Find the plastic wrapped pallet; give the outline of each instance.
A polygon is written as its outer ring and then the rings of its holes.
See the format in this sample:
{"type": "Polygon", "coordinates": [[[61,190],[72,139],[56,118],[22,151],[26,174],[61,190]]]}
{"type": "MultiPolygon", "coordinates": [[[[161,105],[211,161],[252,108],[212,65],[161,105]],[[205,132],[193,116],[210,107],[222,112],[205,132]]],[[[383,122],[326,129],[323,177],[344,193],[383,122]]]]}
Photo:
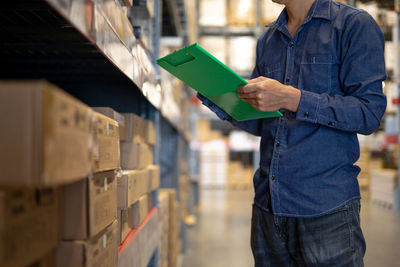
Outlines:
{"type": "Polygon", "coordinates": [[[395,189],[398,185],[398,171],[391,169],[379,169],[371,171],[371,185],[370,183],[371,198],[372,202],[378,203],[378,204],[390,207],[394,206],[395,194],[395,189]]]}
{"type": "Polygon", "coordinates": [[[202,187],[224,187],[226,183],[226,179],[228,163],[228,150],[225,141],[221,140],[209,141],[211,142],[202,143],[200,151],[200,175],[201,183],[202,187]]]}
{"type": "Polygon", "coordinates": [[[236,71],[241,72],[247,72],[249,75],[253,69],[255,65],[256,40],[256,39],[252,37],[248,37],[244,36],[245,37],[231,37],[229,40],[229,67],[236,71]]]}
{"type": "Polygon", "coordinates": [[[227,24],[227,20],[226,15],[227,9],[226,11],[227,4],[226,0],[201,0],[200,3],[199,20],[199,24],[202,26],[224,26],[227,24]]]}
{"type": "Polygon", "coordinates": [[[228,0],[228,24],[230,25],[234,25],[253,26],[256,24],[255,17],[256,19],[255,11],[255,7],[256,1],[254,0],[228,0]]]}

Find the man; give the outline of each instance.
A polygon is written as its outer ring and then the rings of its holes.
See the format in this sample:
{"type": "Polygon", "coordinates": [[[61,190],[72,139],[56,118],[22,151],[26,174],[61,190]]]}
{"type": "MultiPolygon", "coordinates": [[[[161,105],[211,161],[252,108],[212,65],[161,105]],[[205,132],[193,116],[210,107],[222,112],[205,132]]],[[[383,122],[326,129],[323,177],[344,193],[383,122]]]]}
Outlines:
{"type": "Polygon", "coordinates": [[[237,89],[239,97],[261,111],[282,110],[284,117],[237,122],[207,99],[199,95],[200,100],[221,118],[229,121],[249,133],[262,136],[260,147],[261,158],[259,167],[254,176],[255,197],[253,206],[251,244],[256,266],[362,266],[366,247],[360,224],[360,194],[357,178],[360,168],[354,165],[359,156],[358,134],[370,134],[377,129],[386,108],[386,98],[382,92],[382,83],[386,78],[384,58],[384,41],[382,33],[372,17],[363,11],[331,0],[273,0],[286,6],[277,21],[267,26],[267,31],[258,39],[255,67],[249,84],[237,89]]]}

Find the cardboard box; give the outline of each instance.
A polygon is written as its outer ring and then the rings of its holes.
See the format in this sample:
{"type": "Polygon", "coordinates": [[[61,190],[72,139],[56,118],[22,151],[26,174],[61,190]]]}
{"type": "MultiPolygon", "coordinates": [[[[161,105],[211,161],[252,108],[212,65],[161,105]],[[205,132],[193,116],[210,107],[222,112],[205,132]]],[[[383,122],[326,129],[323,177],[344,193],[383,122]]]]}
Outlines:
{"type": "Polygon", "coordinates": [[[159,195],[166,194],[168,195],[168,201],[169,199],[168,207],[169,217],[168,240],[168,266],[176,266],[177,262],[177,250],[180,225],[180,211],[179,204],[176,200],[176,189],[159,189],[159,195]]]}
{"type": "Polygon", "coordinates": [[[85,240],[96,235],[102,230],[113,222],[117,218],[116,197],[116,179],[114,170],[95,174],[93,176],[62,188],[63,201],[62,206],[63,223],[62,236],[63,240],[85,240]]]}
{"type": "Polygon", "coordinates": [[[28,267],[55,267],[55,254],[53,249],[52,251],[38,261],[28,267]]]}
{"type": "Polygon", "coordinates": [[[138,231],[134,232],[130,232],[127,238],[124,242],[119,248],[118,261],[118,266],[121,267],[129,266],[132,267],[140,267],[147,266],[155,250],[159,246],[160,238],[160,232],[158,215],[158,211],[156,208],[151,210],[146,219],[143,223],[138,231]]]}
{"type": "MultiPolygon", "coordinates": [[[[180,212],[180,206],[179,202],[175,201],[173,201],[173,207],[174,208],[170,207],[170,229],[169,236],[169,251],[168,259],[169,263],[168,266],[176,266],[177,262],[177,257],[179,253],[178,250],[179,234],[180,224],[180,220],[179,216],[180,212]]],[[[170,205],[172,203],[171,199],[170,201],[170,205]]]]}
{"type": "Polygon", "coordinates": [[[97,112],[94,112],[94,138],[93,161],[93,168],[94,172],[98,172],[117,169],[120,168],[120,162],[119,139],[119,132],[118,123],[112,119],[108,118],[108,117],[97,112]]]}
{"type": "Polygon", "coordinates": [[[117,112],[113,109],[109,107],[93,107],[93,109],[97,112],[102,114],[118,122],[119,128],[119,140],[121,141],[125,141],[126,139],[126,126],[125,117],[121,114],[117,112]]]}
{"type": "Polygon", "coordinates": [[[169,266],[168,265],[168,245],[169,235],[168,237],[169,229],[169,193],[165,192],[161,192],[161,189],[158,194],[159,212],[159,217],[161,232],[161,239],[158,257],[158,263],[159,261],[161,267],[169,266]]]}
{"type": "Polygon", "coordinates": [[[142,223],[147,215],[149,210],[148,207],[148,197],[146,193],[145,195],[141,196],[139,200],[133,205],[132,209],[133,213],[132,215],[133,221],[132,220],[133,226],[132,224],[133,228],[137,229],[142,223]]]}
{"type": "Polygon", "coordinates": [[[155,250],[159,246],[160,240],[160,227],[159,223],[158,212],[156,208],[155,211],[151,217],[147,217],[147,220],[143,224],[142,228],[140,230],[141,232],[139,236],[140,241],[142,249],[141,254],[142,262],[146,264],[142,266],[148,266],[148,263],[153,255],[155,250]]]}
{"type": "Polygon", "coordinates": [[[148,205],[147,203],[148,210],[150,210],[154,207],[153,202],[153,198],[154,200],[153,196],[155,195],[155,192],[154,191],[147,194],[147,199],[148,205]]]}
{"type": "Polygon", "coordinates": [[[135,114],[131,113],[123,113],[124,118],[125,116],[126,126],[126,141],[141,142],[145,142],[146,140],[145,134],[146,128],[145,122],[142,118],[135,114]]]}
{"type": "Polygon", "coordinates": [[[145,140],[148,145],[154,146],[156,143],[156,132],[154,123],[150,120],[145,120],[146,130],[145,134],[146,140],[145,140]]]}
{"type": "Polygon", "coordinates": [[[159,188],[160,184],[160,169],[158,165],[150,165],[147,167],[149,175],[148,182],[148,191],[149,193],[159,188]]]}
{"type": "Polygon", "coordinates": [[[122,171],[120,175],[117,180],[118,187],[117,192],[118,206],[117,204],[118,209],[127,209],[138,200],[144,194],[148,192],[148,181],[149,179],[148,170],[144,169],[136,170],[122,171]]]}
{"type": "Polygon", "coordinates": [[[131,231],[133,226],[132,225],[131,220],[132,222],[132,215],[133,215],[132,211],[129,212],[130,209],[132,209],[132,206],[131,208],[122,210],[119,210],[120,218],[119,222],[120,226],[120,233],[119,240],[120,240],[118,244],[121,244],[125,239],[129,233],[131,231]]]}
{"type": "Polygon", "coordinates": [[[43,257],[56,247],[60,237],[60,221],[59,192],[55,189],[43,189],[39,190],[27,189],[22,190],[8,190],[0,191],[0,266],[11,266],[13,267],[26,266],[33,263],[43,257]]]}
{"type": "Polygon", "coordinates": [[[143,143],[129,142],[125,141],[120,143],[121,149],[121,165],[122,169],[142,169],[153,163],[153,152],[151,148],[147,145],[143,143]]]}
{"type": "Polygon", "coordinates": [[[89,174],[91,165],[89,149],[90,129],[90,108],[55,86],[43,80],[37,81],[0,81],[0,119],[3,129],[0,134],[0,158],[2,175],[0,177],[0,186],[29,186],[42,187],[59,185],[72,182],[81,179],[89,174]]]}
{"type": "Polygon", "coordinates": [[[118,224],[116,220],[113,223],[93,237],[85,241],[64,241],[60,243],[56,250],[56,267],[86,267],[111,266],[109,267],[117,266],[117,246],[118,224]]]}

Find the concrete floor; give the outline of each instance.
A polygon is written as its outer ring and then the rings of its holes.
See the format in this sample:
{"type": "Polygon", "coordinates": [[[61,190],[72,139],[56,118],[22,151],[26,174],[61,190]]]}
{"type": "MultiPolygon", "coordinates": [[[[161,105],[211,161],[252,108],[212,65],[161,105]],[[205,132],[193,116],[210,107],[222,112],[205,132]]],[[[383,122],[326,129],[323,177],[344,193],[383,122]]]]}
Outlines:
{"type": "MultiPolygon", "coordinates": [[[[188,230],[188,241],[187,250],[183,260],[183,267],[249,267],[254,266],[250,246],[251,207],[253,194],[251,190],[217,190],[201,190],[201,206],[198,213],[198,221],[196,225],[188,230]]],[[[369,203],[367,194],[363,196],[361,218],[362,225],[367,244],[367,252],[365,258],[365,267],[400,267],[400,215],[395,213],[391,210],[369,203]]]]}

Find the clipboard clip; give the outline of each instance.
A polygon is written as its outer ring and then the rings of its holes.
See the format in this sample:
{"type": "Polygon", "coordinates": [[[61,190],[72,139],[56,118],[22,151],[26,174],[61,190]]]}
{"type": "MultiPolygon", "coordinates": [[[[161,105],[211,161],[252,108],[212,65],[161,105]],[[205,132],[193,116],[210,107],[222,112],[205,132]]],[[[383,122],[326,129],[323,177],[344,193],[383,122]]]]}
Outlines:
{"type": "Polygon", "coordinates": [[[174,53],[169,56],[166,58],[164,58],[164,61],[169,64],[175,67],[177,67],[184,64],[189,62],[195,59],[190,53],[186,52],[182,53],[174,53]]]}

